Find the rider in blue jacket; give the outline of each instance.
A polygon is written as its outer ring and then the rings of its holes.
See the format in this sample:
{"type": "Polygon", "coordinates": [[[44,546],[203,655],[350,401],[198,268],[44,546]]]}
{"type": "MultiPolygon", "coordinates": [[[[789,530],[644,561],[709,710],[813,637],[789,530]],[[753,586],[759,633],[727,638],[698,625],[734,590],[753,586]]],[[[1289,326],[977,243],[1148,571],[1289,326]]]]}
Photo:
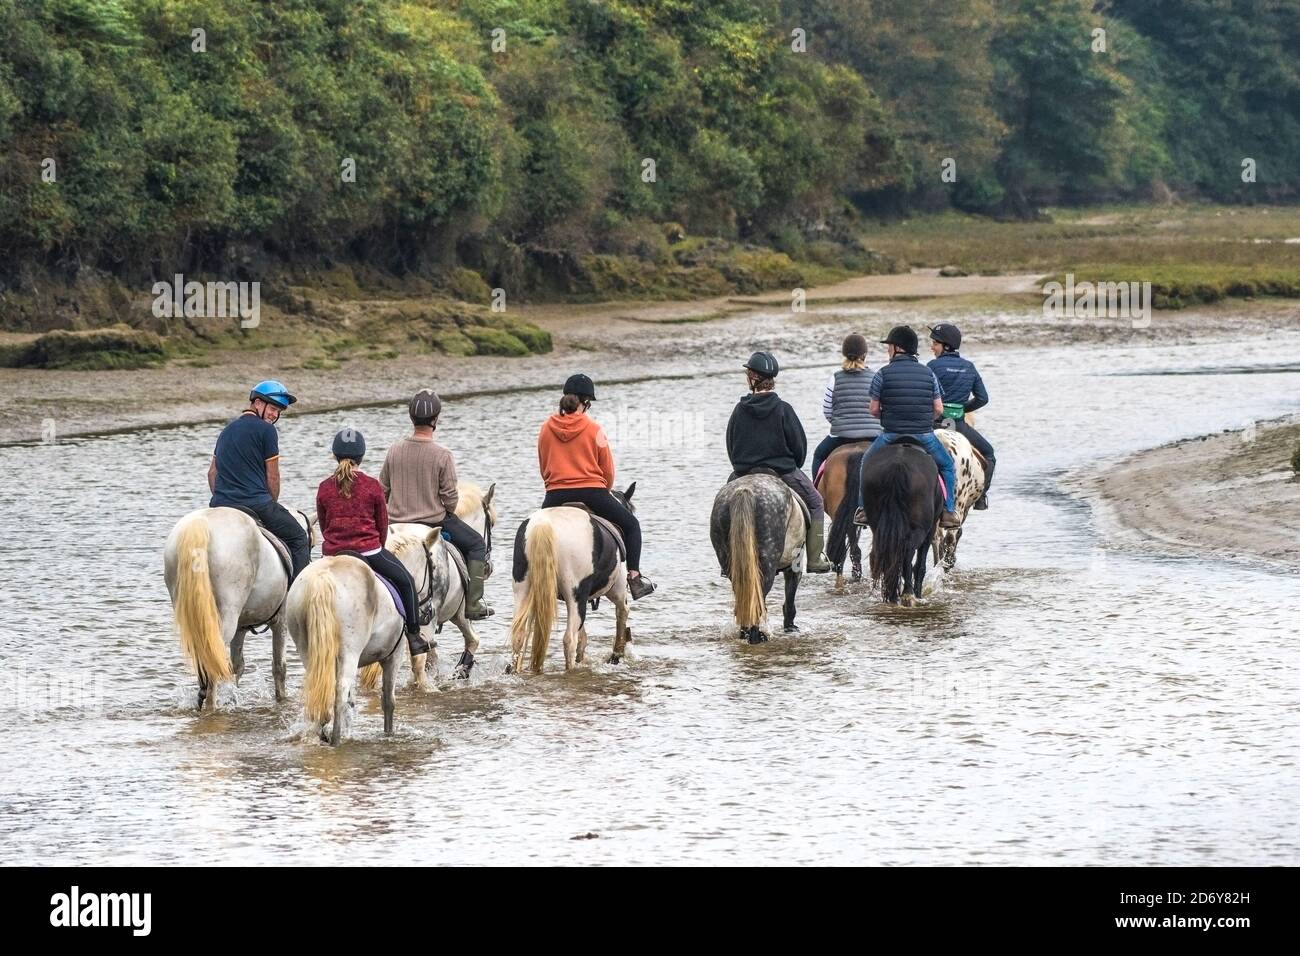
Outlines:
{"type": "Polygon", "coordinates": [[[965,415],[988,404],[988,395],[980,375],[974,363],[958,354],[962,338],[959,327],[952,324],[942,323],[931,328],[931,348],[935,358],[928,363],[936,377],[942,390],[946,416],[954,418],[956,430],[968,439],[972,445],[986,460],[984,493],[974,507],[979,511],[987,508],[987,494],[996,463],[993,446],[965,419],[965,415]]]}
{"type": "MultiPolygon", "coordinates": [[[[877,372],[870,385],[870,412],[880,420],[883,430],[863,455],[863,463],[879,450],[905,436],[913,439],[925,449],[936,462],[945,487],[944,510],[939,523],[944,527],[957,527],[961,523],[955,512],[956,479],[954,461],[933,432],[934,420],[942,415],[942,392],[933,372],[918,362],[917,355],[919,342],[916,332],[908,326],[897,326],[881,343],[887,345],[888,363],[877,372]]],[[[854,518],[856,524],[865,525],[867,521],[861,500],[854,518]]],[[[860,468],[857,486],[861,496],[862,472],[860,468]]]]}

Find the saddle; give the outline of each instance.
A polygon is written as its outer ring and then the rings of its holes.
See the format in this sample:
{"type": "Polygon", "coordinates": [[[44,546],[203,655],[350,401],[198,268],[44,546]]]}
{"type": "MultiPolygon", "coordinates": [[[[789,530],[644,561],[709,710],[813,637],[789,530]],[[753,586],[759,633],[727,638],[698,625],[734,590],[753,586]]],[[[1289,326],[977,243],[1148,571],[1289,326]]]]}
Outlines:
{"type": "Polygon", "coordinates": [[[277,536],[265,527],[257,513],[246,507],[237,505],[222,505],[222,507],[228,507],[248,515],[255,523],[258,529],[266,540],[270,543],[280,559],[287,578],[292,578],[292,559],[287,545],[277,536]]]}
{"type": "Polygon", "coordinates": [[[621,531],[615,524],[596,514],[586,505],[580,502],[565,502],[560,507],[571,507],[586,512],[596,526],[604,530],[612,540],[619,554],[621,560],[626,561],[626,545],[621,531]]]}

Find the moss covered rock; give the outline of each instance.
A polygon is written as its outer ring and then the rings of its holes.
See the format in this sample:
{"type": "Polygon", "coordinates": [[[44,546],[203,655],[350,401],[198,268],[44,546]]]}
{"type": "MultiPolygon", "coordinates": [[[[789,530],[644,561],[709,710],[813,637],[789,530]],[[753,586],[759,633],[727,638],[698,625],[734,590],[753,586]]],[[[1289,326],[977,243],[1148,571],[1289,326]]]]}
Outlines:
{"type": "Polygon", "coordinates": [[[502,329],[485,326],[468,326],[461,329],[462,334],[473,342],[477,354],[486,355],[523,356],[528,355],[530,350],[524,342],[512,333],[502,329]]]}
{"type": "Polygon", "coordinates": [[[132,369],[163,364],[166,357],[161,339],[155,334],[120,325],[107,328],[81,331],[56,330],[45,334],[25,346],[6,349],[0,360],[11,367],[88,370],[132,369]]]}

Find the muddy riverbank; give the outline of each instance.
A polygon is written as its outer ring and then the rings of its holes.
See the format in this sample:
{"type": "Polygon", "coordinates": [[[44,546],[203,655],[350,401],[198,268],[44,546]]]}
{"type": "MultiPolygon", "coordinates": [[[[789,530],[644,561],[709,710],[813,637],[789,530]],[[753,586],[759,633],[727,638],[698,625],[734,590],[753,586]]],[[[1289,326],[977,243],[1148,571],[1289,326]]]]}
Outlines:
{"type": "Polygon", "coordinates": [[[873,340],[902,320],[920,329],[941,320],[961,323],[972,353],[1007,347],[1108,343],[1119,349],[1157,344],[1182,345],[1245,338],[1300,328],[1300,303],[1282,299],[1157,312],[1148,328],[1135,328],[1128,320],[1045,319],[1033,276],[941,278],[935,270],[918,270],[911,275],[862,277],[807,291],[807,312],[793,312],[787,295],[723,297],[685,302],[642,302],[536,306],[517,309],[520,317],[552,333],[554,352],[521,358],[419,354],[345,359],[328,368],[311,367],[312,345],[206,352],[200,360],[174,361],[162,367],[112,371],[0,370],[0,445],[142,427],[222,420],[239,408],[250,383],[266,378],[283,378],[301,398],[296,414],[400,401],[418,387],[428,385],[449,396],[557,386],[572,367],[589,370],[599,381],[630,381],[658,375],[687,375],[728,369],[755,347],[773,348],[787,365],[822,364],[833,360],[843,334],[863,330],[873,340]]]}

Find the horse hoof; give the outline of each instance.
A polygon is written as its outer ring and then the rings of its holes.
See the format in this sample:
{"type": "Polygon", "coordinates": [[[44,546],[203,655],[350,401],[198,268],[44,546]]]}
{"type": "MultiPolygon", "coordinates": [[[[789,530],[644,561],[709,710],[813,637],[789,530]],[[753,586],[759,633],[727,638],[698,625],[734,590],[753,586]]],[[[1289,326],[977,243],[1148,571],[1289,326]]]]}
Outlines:
{"type": "Polygon", "coordinates": [[[758,627],[753,627],[748,630],[746,637],[749,644],[754,645],[765,642],[769,639],[758,627]]]}
{"type": "Polygon", "coordinates": [[[453,670],[453,678],[462,680],[467,679],[474,664],[474,657],[470,652],[466,651],[462,655],[456,666],[453,670]]]}
{"type": "Polygon", "coordinates": [[[791,624],[789,625],[785,625],[783,629],[785,633],[789,634],[796,633],[800,633],[800,629],[797,625],[791,624]]]}
{"type": "Polygon", "coordinates": [[[513,664],[509,663],[506,665],[505,672],[508,676],[509,675],[514,673],[514,668],[513,664]]]}
{"type": "Polygon", "coordinates": [[[620,664],[621,660],[620,656],[616,654],[611,654],[608,659],[608,663],[615,665],[620,664]]]}

